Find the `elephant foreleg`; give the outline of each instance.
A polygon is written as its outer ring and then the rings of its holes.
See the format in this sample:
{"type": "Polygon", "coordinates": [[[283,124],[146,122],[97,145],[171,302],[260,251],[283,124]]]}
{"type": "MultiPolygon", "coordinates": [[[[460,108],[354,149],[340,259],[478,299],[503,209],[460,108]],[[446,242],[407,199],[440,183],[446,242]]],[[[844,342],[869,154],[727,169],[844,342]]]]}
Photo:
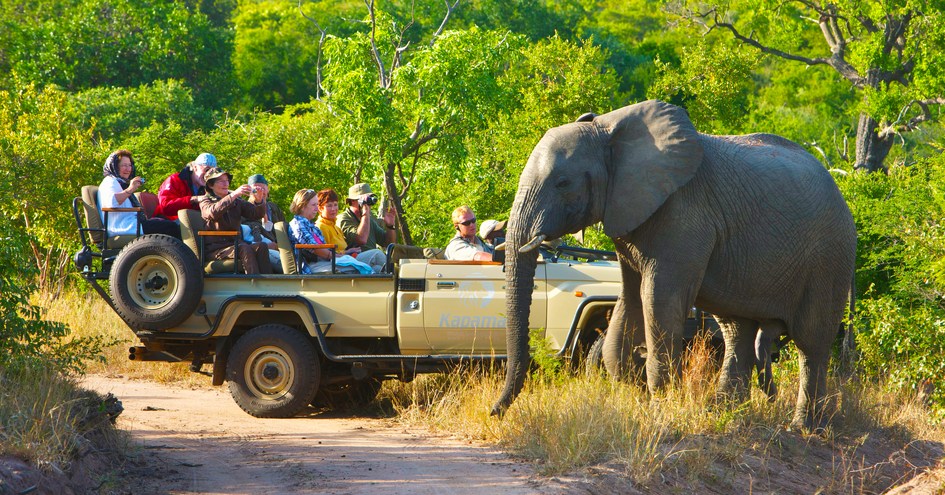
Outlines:
{"type": "Polygon", "coordinates": [[[643,331],[644,324],[642,306],[640,298],[640,287],[641,279],[639,274],[622,263],[623,288],[613,310],[605,338],[602,357],[606,369],[610,375],[622,378],[637,374],[640,370],[636,359],[636,348],[644,344],[643,331]]]}
{"type": "Polygon", "coordinates": [[[725,353],[719,379],[717,392],[720,397],[742,401],[747,399],[750,391],[749,387],[751,375],[756,362],[755,347],[755,341],[759,326],[758,321],[742,318],[721,318],[717,316],[716,318],[721,328],[725,344],[725,353]]]}

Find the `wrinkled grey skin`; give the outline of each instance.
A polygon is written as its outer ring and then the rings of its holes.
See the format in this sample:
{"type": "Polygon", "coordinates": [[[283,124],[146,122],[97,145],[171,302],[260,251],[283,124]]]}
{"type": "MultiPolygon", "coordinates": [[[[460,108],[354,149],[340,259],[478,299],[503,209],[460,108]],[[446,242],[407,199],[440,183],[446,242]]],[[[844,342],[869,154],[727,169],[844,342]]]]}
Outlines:
{"type": "Polygon", "coordinates": [[[507,228],[506,252],[508,339],[509,361],[505,387],[492,412],[501,415],[520,391],[529,366],[528,323],[537,251],[518,252],[539,234],[552,240],[599,222],[614,241],[622,271],[623,289],[613,311],[603,355],[607,372],[622,377],[630,371],[630,349],[644,341],[647,349],[646,378],[651,395],[664,388],[672,372],[678,372],[683,344],[681,336],[688,307],[695,305],[717,316],[725,342],[725,355],[718,390],[724,396],[745,399],[756,359],[770,381],[770,341],[783,332],[795,341],[799,354],[801,380],[793,423],[808,427],[822,425],[829,352],[842,317],[854,269],[856,234],[852,216],[832,177],[817,160],[798,145],[775,135],[713,136],[698,133],[682,108],[656,101],[648,101],[549,130],[535,147],[522,173],[507,228]],[[767,345],[767,365],[754,346],[760,330],[767,345]]]}

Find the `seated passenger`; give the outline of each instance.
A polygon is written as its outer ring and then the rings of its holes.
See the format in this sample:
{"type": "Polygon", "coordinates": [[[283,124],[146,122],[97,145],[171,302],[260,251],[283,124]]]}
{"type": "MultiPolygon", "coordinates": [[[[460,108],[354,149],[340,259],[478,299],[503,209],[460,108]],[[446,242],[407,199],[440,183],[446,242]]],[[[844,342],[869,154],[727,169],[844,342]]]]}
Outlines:
{"type": "Polygon", "coordinates": [[[359,247],[363,251],[374,249],[380,249],[383,255],[389,244],[396,242],[396,236],[395,216],[392,210],[382,212],[382,219],[375,218],[372,214],[372,207],[378,203],[378,198],[371,190],[370,186],[365,183],[358,183],[348,189],[347,208],[338,216],[337,225],[344,234],[348,247],[359,247]]]}
{"type": "Polygon", "coordinates": [[[386,262],[386,255],[378,249],[363,250],[359,247],[348,247],[344,234],[336,223],[339,210],[337,193],[332,189],[323,189],[316,194],[319,216],[316,225],[323,234],[327,242],[336,245],[336,251],[338,255],[349,255],[361,262],[370,265],[375,273],[381,272],[386,262]]]}
{"type": "Polygon", "coordinates": [[[249,227],[249,241],[266,244],[269,250],[270,261],[275,272],[281,273],[281,263],[273,225],[278,222],[285,222],[285,216],[277,204],[269,200],[269,183],[262,174],[254,174],[248,178],[248,183],[252,188],[252,193],[248,200],[251,204],[265,203],[266,207],[266,213],[262,219],[254,220],[244,220],[244,227],[249,227]]]}
{"type": "Polygon", "coordinates": [[[505,231],[506,221],[497,221],[493,219],[487,219],[480,226],[479,235],[486,245],[495,249],[498,240],[499,243],[503,242],[505,237],[505,231]]]}
{"type": "MultiPolygon", "coordinates": [[[[290,206],[290,211],[294,214],[293,218],[289,223],[289,236],[292,244],[326,244],[326,238],[320,229],[312,222],[318,210],[318,199],[315,191],[311,189],[303,189],[296,193],[290,206]]],[[[299,262],[299,273],[303,274],[326,273],[331,273],[331,250],[327,248],[318,249],[296,249],[296,258],[299,262]]],[[[335,258],[336,271],[340,273],[360,273],[369,274],[374,272],[372,267],[355,259],[351,256],[343,255],[335,258]]]]}
{"type": "Polygon", "coordinates": [[[201,153],[196,160],[190,163],[179,172],[171,175],[161,185],[158,192],[158,204],[155,213],[173,221],[178,221],[178,212],[182,209],[188,209],[199,210],[199,198],[205,194],[205,174],[211,168],[216,167],[216,158],[211,153],[201,153]]]}
{"type": "MultiPolygon", "coordinates": [[[[253,205],[239,197],[250,195],[251,187],[245,183],[234,191],[229,190],[231,175],[218,168],[214,168],[206,173],[207,193],[199,199],[201,215],[207,224],[207,230],[241,231],[241,219],[245,217],[251,219],[259,219],[265,215],[265,204],[253,205]]],[[[266,245],[246,242],[238,234],[237,246],[241,266],[246,274],[272,274],[272,269],[269,258],[269,252],[266,245]]],[[[211,237],[204,239],[205,258],[209,260],[220,260],[234,258],[234,240],[228,237],[211,237]]]]}
{"type": "Polygon", "coordinates": [[[110,212],[107,216],[107,225],[105,225],[105,214],[100,208],[128,208],[141,206],[134,194],[140,187],[144,181],[141,177],[136,175],[136,170],[131,152],[123,148],[110,154],[103,167],[104,180],[99,185],[97,198],[103,223],[109,236],[122,235],[134,235],[138,233],[138,222],[140,221],[142,234],[164,234],[181,239],[180,226],[164,219],[147,219],[143,212],[110,212]]]}
{"type": "Polygon", "coordinates": [[[455,209],[451,214],[452,221],[457,233],[450,241],[445,250],[445,257],[449,260],[464,260],[491,261],[493,257],[493,248],[485,244],[476,234],[476,217],[470,207],[463,205],[455,209]]]}

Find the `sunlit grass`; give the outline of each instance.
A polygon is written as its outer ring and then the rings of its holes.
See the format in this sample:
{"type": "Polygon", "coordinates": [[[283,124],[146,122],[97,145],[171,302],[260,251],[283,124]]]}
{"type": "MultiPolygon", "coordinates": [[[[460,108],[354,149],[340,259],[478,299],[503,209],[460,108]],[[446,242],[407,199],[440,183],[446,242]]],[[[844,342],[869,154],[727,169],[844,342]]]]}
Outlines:
{"type": "Polygon", "coordinates": [[[90,444],[89,435],[97,435],[97,448],[117,442],[121,439],[112,428],[102,428],[102,421],[108,421],[101,398],[96,394],[83,390],[72,380],[45,369],[8,370],[0,368],[0,455],[12,455],[53,471],[64,471],[75,457],[86,452],[90,444]]]}
{"type": "Polygon", "coordinates": [[[63,322],[69,325],[75,336],[103,336],[116,343],[105,349],[105,362],[89,361],[86,372],[91,373],[151,380],[163,383],[176,383],[191,387],[210,387],[210,380],[206,376],[190,372],[188,367],[189,363],[142,362],[129,360],[128,353],[129,347],[140,344],[133,333],[101,297],[91,291],[81,293],[75,290],[66,290],[56,299],[38,297],[37,303],[46,310],[45,319],[63,322]]]}
{"type": "Polygon", "coordinates": [[[821,436],[801,434],[788,428],[794,409],[798,381],[796,365],[786,361],[775,366],[780,392],[772,402],[754,385],[750,400],[740,404],[717,403],[715,393],[718,368],[705,345],[697,343],[689,357],[681,379],[672,383],[662,395],[651,400],[642,384],[615,381],[602,374],[577,374],[564,380],[530,379],[522,393],[500,421],[488,413],[503,384],[503,373],[457,372],[448,375],[420,377],[410,384],[387,383],[381,395],[393,403],[399,422],[499,445],[512,455],[535,463],[544,475],[560,474],[601,463],[617,467],[628,479],[645,484],[667,470],[684,472],[688,478],[712,477],[713,464],[736,465],[747,451],[761,458],[763,463],[783,457],[803,458],[804,441],[828,442],[837,451],[824,491],[859,493],[875,489],[872,469],[865,469],[856,451],[864,438],[876,431],[891,432],[901,445],[921,439],[945,442],[945,426],[929,420],[929,410],[908,393],[898,393],[880,385],[831,378],[833,416],[826,432],[821,436]]]}
{"type": "MultiPolygon", "coordinates": [[[[877,489],[874,470],[864,465],[856,450],[877,430],[900,445],[922,440],[945,442],[945,426],[931,419],[928,408],[910,392],[880,383],[830,377],[830,423],[822,436],[799,435],[789,428],[798,389],[796,357],[790,349],[782,350],[782,361],[774,366],[774,378],[780,392],[772,402],[753,384],[750,400],[737,404],[716,402],[717,363],[706,343],[697,341],[687,356],[682,375],[657,397],[649,397],[643,384],[617,381],[603,375],[542,370],[527,381],[524,390],[501,420],[488,414],[504,383],[504,373],[488,367],[467,367],[450,373],[419,376],[410,383],[387,381],[380,393],[379,400],[392,406],[397,422],[499,446],[513,456],[535,463],[542,474],[553,475],[600,464],[616,469],[629,479],[646,485],[664,472],[683,472],[688,480],[713,476],[718,464],[737,466],[746,451],[761,458],[763,466],[780,458],[803,458],[806,441],[828,442],[837,454],[828,467],[830,484],[821,488],[825,492],[865,493],[877,489]]],[[[106,335],[120,342],[107,350],[106,364],[93,364],[88,371],[184,385],[188,387],[210,387],[209,378],[189,372],[186,363],[156,363],[128,361],[126,348],[137,343],[132,333],[97,295],[66,292],[60,299],[43,302],[49,318],[67,322],[78,335],[106,335]]]]}

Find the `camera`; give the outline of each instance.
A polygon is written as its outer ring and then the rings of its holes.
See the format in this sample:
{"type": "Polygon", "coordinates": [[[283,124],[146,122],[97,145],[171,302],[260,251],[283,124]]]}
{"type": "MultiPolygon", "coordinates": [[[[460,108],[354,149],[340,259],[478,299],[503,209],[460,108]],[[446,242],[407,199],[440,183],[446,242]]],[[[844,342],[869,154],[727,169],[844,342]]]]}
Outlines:
{"type": "Polygon", "coordinates": [[[258,187],[254,185],[252,186],[251,187],[251,193],[254,194],[258,193],[258,187]]]}
{"type": "Polygon", "coordinates": [[[378,203],[378,198],[376,194],[371,194],[358,200],[359,204],[364,205],[372,206],[378,203]]]}
{"type": "Polygon", "coordinates": [[[140,184],[142,185],[146,184],[144,183],[146,182],[144,177],[140,177],[140,184]]]}

